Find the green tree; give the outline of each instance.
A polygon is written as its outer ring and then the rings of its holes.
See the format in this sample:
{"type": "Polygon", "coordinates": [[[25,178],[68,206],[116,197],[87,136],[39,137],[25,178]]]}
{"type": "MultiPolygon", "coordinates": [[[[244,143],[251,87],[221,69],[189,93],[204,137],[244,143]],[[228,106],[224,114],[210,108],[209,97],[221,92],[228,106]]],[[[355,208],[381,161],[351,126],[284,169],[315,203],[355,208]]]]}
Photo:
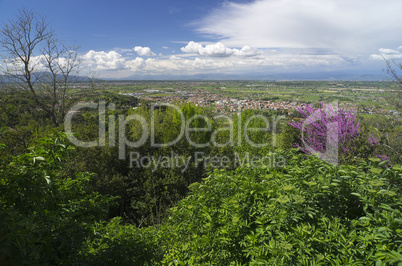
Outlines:
{"type": "Polygon", "coordinates": [[[62,135],[49,138],[44,138],[31,152],[13,158],[11,163],[0,165],[0,258],[7,260],[11,264],[31,265],[70,264],[77,260],[82,245],[85,240],[93,235],[92,227],[95,222],[103,220],[108,211],[112,198],[88,191],[91,175],[88,173],[79,173],[73,178],[63,176],[65,162],[70,158],[72,148],[65,144],[66,138],[62,135]]]}

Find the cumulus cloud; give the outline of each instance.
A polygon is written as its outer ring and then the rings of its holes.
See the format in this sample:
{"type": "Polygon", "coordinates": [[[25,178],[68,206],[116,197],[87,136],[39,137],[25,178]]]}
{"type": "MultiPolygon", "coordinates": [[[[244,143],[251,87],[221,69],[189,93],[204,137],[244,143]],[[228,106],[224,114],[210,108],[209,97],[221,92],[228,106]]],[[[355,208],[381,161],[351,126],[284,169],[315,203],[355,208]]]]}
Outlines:
{"type": "Polygon", "coordinates": [[[146,63],[146,61],[142,58],[138,57],[133,60],[130,60],[126,62],[126,67],[130,69],[132,71],[137,71],[145,67],[146,63]]]}
{"type": "Polygon", "coordinates": [[[387,59],[385,60],[392,59],[402,59],[402,52],[398,51],[402,47],[399,47],[398,50],[391,49],[387,48],[382,48],[378,49],[379,53],[380,54],[371,54],[370,57],[371,60],[375,60],[377,61],[387,59]]]}
{"type": "Polygon", "coordinates": [[[168,58],[171,60],[180,60],[181,58],[175,55],[173,55],[168,58]]]}
{"type": "Polygon", "coordinates": [[[155,56],[156,54],[152,52],[150,48],[149,47],[145,47],[137,46],[132,49],[140,56],[155,56]]]}
{"type": "Polygon", "coordinates": [[[350,54],[365,52],[381,47],[394,46],[401,40],[397,33],[402,31],[402,23],[400,23],[400,10],[402,10],[402,1],[398,0],[352,0],[261,0],[248,3],[237,3],[225,2],[222,7],[214,10],[203,19],[193,24],[198,32],[209,36],[213,36],[225,41],[226,45],[233,47],[241,47],[245,44],[258,48],[282,47],[303,48],[321,48],[332,49],[350,54]]]}
{"type": "Polygon", "coordinates": [[[251,57],[256,56],[262,54],[258,49],[252,48],[248,46],[244,46],[241,50],[234,48],[229,48],[220,42],[213,44],[208,44],[204,46],[200,43],[195,42],[191,40],[186,46],[181,48],[181,51],[186,53],[199,55],[203,56],[214,57],[228,57],[233,55],[240,56],[244,56],[251,57]]]}
{"type": "Polygon", "coordinates": [[[125,66],[126,61],[121,54],[118,53],[114,51],[106,52],[102,51],[98,52],[91,50],[90,51],[82,56],[83,62],[85,65],[96,70],[116,70],[123,69],[127,66],[125,66]]]}
{"type": "Polygon", "coordinates": [[[202,44],[194,42],[195,41],[190,41],[186,46],[181,48],[181,51],[187,53],[213,57],[224,57],[229,56],[234,54],[235,50],[227,47],[223,44],[220,42],[213,44],[209,44],[204,47],[202,44]]]}
{"type": "Polygon", "coordinates": [[[262,54],[262,52],[255,48],[252,48],[246,45],[241,49],[240,50],[236,50],[234,54],[239,56],[252,57],[258,56],[262,54]]]}
{"type": "MultiPolygon", "coordinates": [[[[118,78],[126,78],[135,75],[156,75],[160,74],[167,75],[190,75],[202,73],[217,73],[234,74],[239,73],[243,74],[256,71],[263,71],[268,69],[272,69],[276,70],[280,68],[287,69],[299,69],[307,67],[335,66],[345,64],[345,59],[339,55],[333,54],[290,53],[268,50],[263,52],[246,46],[241,49],[234,49],[228,48],[232,56],[200,56],[190,57],[183,55],[172,55],[168,57],[154,58],[149,58],[145,59],[140,57],[133,59],[121,55],[116,52],[101,52],[90,51],[82,56],[85,66],[90,69],[98,70],[100,77],[105,78],[111,77],[118,78]]],[[[221,51],[227,51],[226,49],[221,51]]]]}

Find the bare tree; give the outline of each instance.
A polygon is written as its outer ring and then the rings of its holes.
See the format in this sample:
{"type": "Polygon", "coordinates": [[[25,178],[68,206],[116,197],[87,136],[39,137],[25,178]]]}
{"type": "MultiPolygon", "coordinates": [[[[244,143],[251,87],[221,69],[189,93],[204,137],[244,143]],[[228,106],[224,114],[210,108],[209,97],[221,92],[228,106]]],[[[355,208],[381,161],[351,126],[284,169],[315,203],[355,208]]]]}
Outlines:
{"type": "Polygon", "coordinates": [[[67,91],[79,80],[75,80],[80,72],[80,62],[77,51],[78,47],[68,47],[63,44],[57,39],[46,18],[30,10],[22,9],[15,20],[11,20],[0,28],[0,47],[3,53],[3,62],[0,70],[4,76],[8,87],[18,90],[27,91],[35,104],[34,108],[44,111],[50,118],[53,124],[57,126],[63,122],[63,118],[68,108],[68,98],[67,91]]]}
{"type": "Polygon", "coordinates": [[[388,91],[386,99],[393,107],[395,107],[396,111],[401,112],[402,108],[402,64],[397,62],[393,59],[388,60],[384,58],[384,60],[386,64],[386,71],[387,73],[396,84],[395,85],[389,93],[388,91]]]}
{"type": "Polygon", "coordinates": [[[389,108],[393,110],[393,112],[387,115],[379,116],[375,117],[370,123],[375,129],[379,138],[380,149],[379,152],[389,156],[394,163],[402,163],[402,127],[401,123],[402,101],[402,64],[392,59],[387,59],[383,57],[386,65],[385,71],[393,82],[391,86],[385,90],[382,96],[389,108]]]}

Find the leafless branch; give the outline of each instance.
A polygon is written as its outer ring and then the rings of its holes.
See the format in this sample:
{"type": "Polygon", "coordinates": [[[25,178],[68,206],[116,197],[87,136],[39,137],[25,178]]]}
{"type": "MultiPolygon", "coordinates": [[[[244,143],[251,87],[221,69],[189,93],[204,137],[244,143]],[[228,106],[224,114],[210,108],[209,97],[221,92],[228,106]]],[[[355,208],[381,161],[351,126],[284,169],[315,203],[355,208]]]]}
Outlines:
{"type": "Polygon", "coordinates": [[[30,92],[38,108],[47,113],[56,126],[61,123],[66,111],[66,91],[72,87],[73,75],[78,75],[80,62],[77,51],[78,47],[67,47],[55,38],[54,32],[50,27],[46,19],[30,10],[22,9],[15,20],[11,20],[0,29],[0,49],[5,53],[4,66],[1,71],[6,75],[10,87],[30,92]]]}

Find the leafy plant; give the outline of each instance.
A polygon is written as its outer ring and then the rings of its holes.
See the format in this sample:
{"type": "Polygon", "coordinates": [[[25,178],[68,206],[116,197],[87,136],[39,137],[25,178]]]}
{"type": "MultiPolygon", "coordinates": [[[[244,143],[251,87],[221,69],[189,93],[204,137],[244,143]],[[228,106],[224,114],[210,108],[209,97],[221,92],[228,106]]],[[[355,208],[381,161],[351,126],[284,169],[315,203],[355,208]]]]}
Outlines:
{"type": "Polygon", "coordinates": [[[170,265],[351,265],[371,265],[375,263],[399,263],[402,246],[401,192],[402,168],[398,166],[390,169],[375,159],[368,162],[360,161],[357,166],[345,165],[338,167],[324,162],[315,157],[297,154],[293,151],[280,151],[281,155],[286,156],[288,164],[285,168],[239,168],[234,171],[216,170],[204,182],[192,184],[190,195],[179,203],[172,211],[163,229],[166,235],[164,263],[170,265]]]}
{"type": "Polygon", "coordinates": [[[156,230],[152,227],[141,229],[138,228],[134,225],[121,225],[122,219],[120,218],[114,218],[108,224],[99,223],[94,226],[94,236],[87,241],[83,247],[80,256],[80,263],[87,265],[155,265],[159,263],[163,255],[162,250],[158,247],[156,238],[157,236],[156,230]]]}
{"type": "Polygon", "coordinates": [[[61,134],[57,136],[42,139],[41,144],[29,153],[14,157],[11,163],[0,166],[0,241],[1,245],[0,256],[21,264],[56,264],[74,262],[85,238],[91,231],[91,224],[102,219],[106,214],[112,198],[89,192],[88,187],[91,177],[90,173],[79,173],[75,177],[62,178],[63,165],[72,152],[72,148],[64,144],[65,137],[61,134]]]}

